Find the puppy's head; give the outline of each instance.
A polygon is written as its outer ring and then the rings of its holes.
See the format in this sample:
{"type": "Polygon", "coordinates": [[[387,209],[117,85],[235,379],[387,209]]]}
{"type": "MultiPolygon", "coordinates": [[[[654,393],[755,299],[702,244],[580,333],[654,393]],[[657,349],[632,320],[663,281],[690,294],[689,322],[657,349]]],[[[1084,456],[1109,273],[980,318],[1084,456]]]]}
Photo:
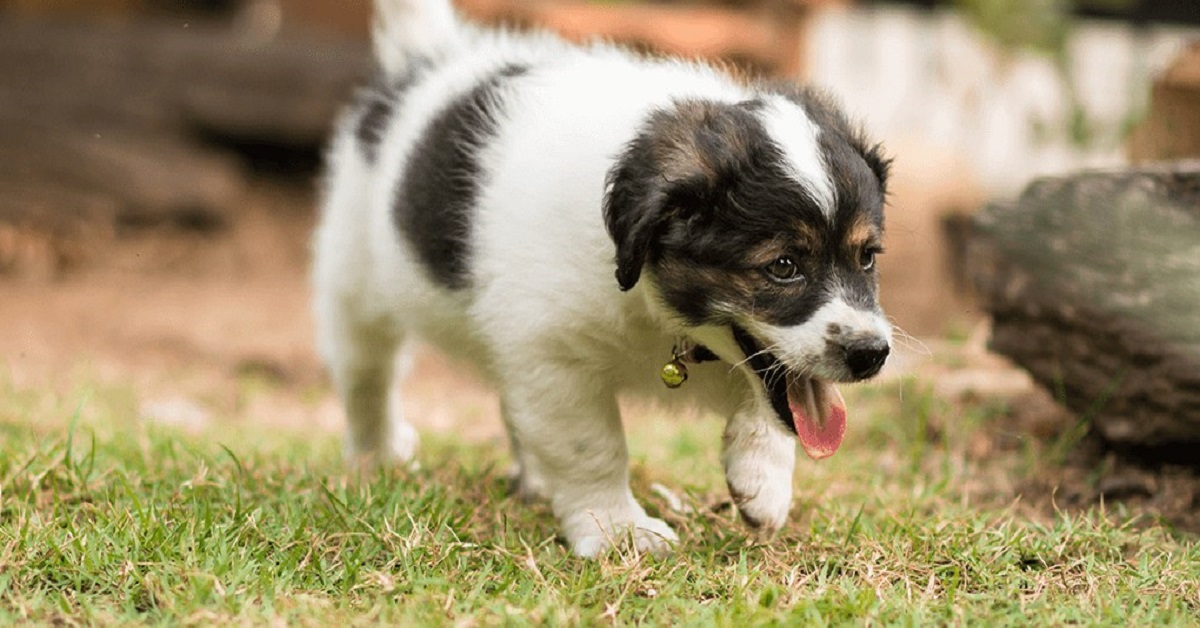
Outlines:
{"type": "Polygon", "coordinates": [[[648,276],[663,306],[690,328],[728,329],[732,342],[722,357],[752,370],[772,408],[813,457],[829,456],[839,447],[845,428],[845,406],[833,383],[857,381],[876,375],[890,351],[891,330],[879,306],[876,256],[881,250],[888,161],[854,129],[827,99],[813,92],[779,90],[737,104],[684,100],[652,115],[609,173],[605,209],[606,225],[616,245],[617,282],[626,291],[648,276]]]}

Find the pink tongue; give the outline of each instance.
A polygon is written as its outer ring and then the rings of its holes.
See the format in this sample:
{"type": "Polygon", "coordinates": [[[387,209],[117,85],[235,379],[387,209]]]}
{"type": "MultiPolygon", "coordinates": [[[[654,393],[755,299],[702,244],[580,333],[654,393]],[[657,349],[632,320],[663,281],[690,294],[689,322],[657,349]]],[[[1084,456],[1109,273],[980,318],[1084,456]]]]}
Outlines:
{"type": "Polygon", "coordinates": [[[819,460],[833,455],[841,445],[846,429],[846,411],[844,399],[833,385],[818,380],[805,378],[791,382],[788,388],[788,401],[797,435],[807,455],[814,459],[819,460]]]}

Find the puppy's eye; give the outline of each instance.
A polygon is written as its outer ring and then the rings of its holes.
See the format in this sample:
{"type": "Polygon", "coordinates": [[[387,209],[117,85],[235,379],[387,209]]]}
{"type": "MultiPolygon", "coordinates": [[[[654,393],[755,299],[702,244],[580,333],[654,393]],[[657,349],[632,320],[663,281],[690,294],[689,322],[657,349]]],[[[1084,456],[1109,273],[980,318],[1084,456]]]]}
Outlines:
{"type": "Polygon", "coordinates": [[[794,283],[805,279],[800,273],[799,266],[792,257],[787,256],[783,256],[773,261],[764,269],[770,278],[780,283],[794,283]]]}
{"type": "Polygon", "coordinates": [[[874,268],[877,255],[883,252],[879,246],[865,246],[860,251],[858,260],[861,270],[865,271],[869,271],[874,268]]]}

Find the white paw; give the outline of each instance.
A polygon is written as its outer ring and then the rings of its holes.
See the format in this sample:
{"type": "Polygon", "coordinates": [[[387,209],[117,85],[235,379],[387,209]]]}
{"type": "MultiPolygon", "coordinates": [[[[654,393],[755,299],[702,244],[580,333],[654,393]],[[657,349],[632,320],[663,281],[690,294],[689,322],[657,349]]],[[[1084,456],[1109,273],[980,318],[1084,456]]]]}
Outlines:
{"type": "Polygon", "coordinates": [[[619,546],[628,546],[630,540],[637,551],[658,555],[667,554],[678,541],[678,536],[666,522],[637,512],[617,515],[612,514],[602,515],[587,511],[564,520],[563,531],[572,550],[578,556],[592,558],[619,546]]]}
{"type": "Polygon", "coordinates": [[[725,449],[722,456],[729,492],[742,518],[750,528],[764,535],[773,534],[784,525],[788,517],[792,500],[792,487],[796,445],[794,439],[775,422],[773,416],[765,417],[749,413],[736,415],[727,426],[724,437],[725,449]]]}
{"type": "Polygon", "coordinates": [[[414,470],[419,466],[415,459],[420,437],[413,426],[407,423],[399,423],[389,426],[389,434],[383,439],[382,446],[363,447],[356,444],[355,439],[347,435],[345,446],[345,458],[352,465],[368,468],[378,465],[405,466],[414,470]]]}
{"type": "Polygon", "coordinates": [[[792,497],[791,475],[779,473],[774,476],[767,474],[754,474],[755,482],[738,482],[736,478],[727,478],[730,493],[740,515],[749,527],[760,533],[771,534],[777,531],[785,524],[790,512],[792,497]]]}
{"type": "Polygon", "coordinates": [[[414,459],[419,442],[419,436],[415,428],[407,422],[393,422],[389,427],[389,434],[385,456],[385,463],[400,465],[414,463],[414,459]]]}

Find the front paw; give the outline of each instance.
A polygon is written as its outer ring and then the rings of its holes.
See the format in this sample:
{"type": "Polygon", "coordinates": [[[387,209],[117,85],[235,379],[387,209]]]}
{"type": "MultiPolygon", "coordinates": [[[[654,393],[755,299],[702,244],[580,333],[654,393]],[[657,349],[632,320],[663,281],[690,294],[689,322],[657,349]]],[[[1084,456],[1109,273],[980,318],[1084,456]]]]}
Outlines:
{"type": "Polygon", "coordinates": [[[743,521],[754,531],[768,535],[775,533],[785,524],[789,515],[792,499],[792,490],[791,475],[781,473],[773,475],[759,472],[746,477],[738,477],[735,473],[727,477],[727,483],[731,497],[743,521]]]}
{"type": "Polygon", "coordinates": [[[639,506],[635,512],[599,513],[588,510],[563,519],[563,532],[572,550],[576,555],[587,558],[593,558],[616,547],[628,546],[631,541],[637,551],[661,556],[668,553],[678,541],[678,536],[666,522],[646,515],[639,506]]]}

